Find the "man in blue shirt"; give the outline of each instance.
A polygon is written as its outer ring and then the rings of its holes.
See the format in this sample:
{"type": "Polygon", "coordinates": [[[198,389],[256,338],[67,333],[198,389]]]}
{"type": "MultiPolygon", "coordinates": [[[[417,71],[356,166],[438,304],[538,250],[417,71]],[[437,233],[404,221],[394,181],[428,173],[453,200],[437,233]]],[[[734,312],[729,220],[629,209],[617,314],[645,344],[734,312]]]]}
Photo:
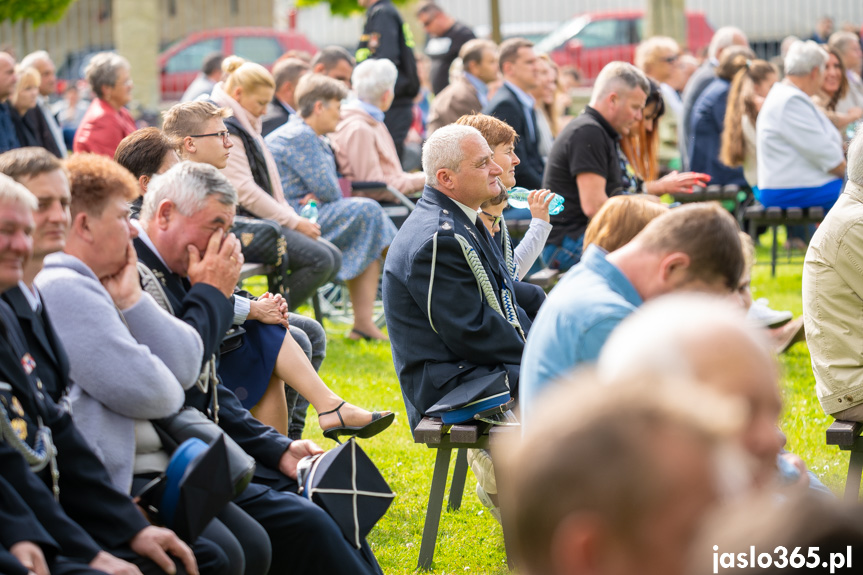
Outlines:
{"type": "Polygon", "coordinates": [[[578,366],[595,361],[608,336],[617,325],[645,301],[673,291],[697,291],[727,295],[736,289],[744,264],[737,223],[722,207],[715,203],[702,203],[677,208],[653,220],[628,244],[608,255],[596,246],[588,247],[580,263],[564,276],[541,309],[531,330],[521,363],[520,398],[522,422],[527,424],[537,415],[530,412],[536,399],[551,382],[578,366]]]}

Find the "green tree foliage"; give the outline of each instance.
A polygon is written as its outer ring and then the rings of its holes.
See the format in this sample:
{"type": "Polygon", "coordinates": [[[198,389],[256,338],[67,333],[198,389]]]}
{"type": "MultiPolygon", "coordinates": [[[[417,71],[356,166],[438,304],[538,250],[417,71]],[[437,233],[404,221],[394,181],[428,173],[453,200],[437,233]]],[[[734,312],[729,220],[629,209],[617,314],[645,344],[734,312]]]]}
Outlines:
{"type": "MultiPolygon", "coordinates": [[[[322,3],[328,3],[332,14],[346,16],[363,11],[356,0],[297,0],[297,7],[313,6],[322,3]]],[[[395,5],[405,5],[415,0],[392,0],[395,5]]]]}
{"type": "Polygon", "coordinates": [[[24,19],[30,19],[34,25],[39,25],[60,20],[74,0],[1,0],[0,5],[0,21],[9,21],[14,22],[24,19]]]}

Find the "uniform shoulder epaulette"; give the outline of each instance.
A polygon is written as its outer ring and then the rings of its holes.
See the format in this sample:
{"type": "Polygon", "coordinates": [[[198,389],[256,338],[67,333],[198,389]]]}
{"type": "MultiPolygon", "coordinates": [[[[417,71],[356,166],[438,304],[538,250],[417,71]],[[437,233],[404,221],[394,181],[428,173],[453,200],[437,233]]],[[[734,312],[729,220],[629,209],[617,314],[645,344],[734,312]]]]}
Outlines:
{"type": "Polygon", "coordinates": [[[437,229],[437,233],[442,236],[453,236],[455,232],[455,223],[453,213],[448,209],[441,209],[439,213],[439,219],[437,229]]]}

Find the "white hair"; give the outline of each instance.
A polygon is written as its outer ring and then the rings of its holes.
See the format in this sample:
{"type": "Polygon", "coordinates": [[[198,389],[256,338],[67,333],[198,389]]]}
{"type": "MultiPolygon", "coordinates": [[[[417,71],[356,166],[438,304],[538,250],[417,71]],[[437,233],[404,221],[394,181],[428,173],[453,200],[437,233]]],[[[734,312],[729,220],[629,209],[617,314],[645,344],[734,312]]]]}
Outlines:
{"type": "Polygon", "coordinates": [[[485,142],[483,136],[476,128],[454,124],[450,124],[435,131],[423,145],[422,154],[422,161],[423,171],[426,175],[426,184],[433,187],[438,186],[437,171],[441,169],[449,169],[457,173],[461,163],[466,157],[461,143],[470,136],[475,136],[485,142]]]}
{"type": "Polygon", "coordinates": [[[173,202],[182,215],[191,216],[204,208],[208,196],[215,196],[223,205],[236,205],[238,201],[236,190],[226,177],[214,166],[208,164],[185,161],[177,164],[164,173],[153,178],[144,197],[140,219],[144,222],[151,221],[162,201],[167,199],[173,202]]]}
{"type": "Polygon", "coordinates": [[[395,64],[386,58],[379,59],[368,59],[358,65],[353,71],[351,79],[352,87],[356,90],[358,99],[368,103],[376,104],[386,92],[394,90],[398,74],[395,64]]]}
{"type": "Polygon", "coordinates": [[[863,187],[863,129],[858,128],[855,135],[850,144],[847,156],[847,167],[848,179],[856,185],[863,187]]]}
{"type": "Polygon", "coordinates": [[[715,32],[708,47],[708,58],[718,60],[720,53],[726,48],[735,44],[735,37],[741,37],[748,45],[748,40],[746,34],[737,27],[727,26],[721,28],[715,32]]]}
{"type": "Polygon", "coordinates": [[[0,204],[6,204],[10,203],[24,205],[34,212],[38,207],[38,200],[26,187],[10,177],[0,172],[0,204]]]}
{"type": "Polygon", "coordinates": [[[650,84],[645,74],[633,65],[622,61],[613,61],[606,65],[597,76],[589,105],[593,106],[613,92],[620,93],[627,93],[639,87],[647,96],[650,92],[650,84]]]}
{"type": "Polygon", "coordinates": [[[663,51],[668,51],[678,53],[680,48],[676,40],[667,36],[654,36],[645,40],[638,45],[635,52],[634,63],[639,69],[644,70],[646,66],[654,63],[658,54],[663,51]]]}
{"type": "Polygon", "coordinates": [[[732,332],[736,337],[748,340],[753,346],[760,347],[769,355],[769,347],[764,337],[758,330],[747,323],[746,316],[741,306],[735,305],[729,300],[703,294],[686,293],[668,295],[647,303],[622,322],[612,333],[602,349],[597,365],[597,371],[604,382],[614,382],[653,377],[690,378],[694,375],[695,368],[686,352],[687,344],[694,341],[700,342],[709,339],[712,334],[732,332]]]}
{"type": "Polygon", "coordinates": [[[784,60],[784,71],[787,76],[805,76],[811,73],[815,68],[819,68],[823,72],[829,59],[829,55],[823,47],[811,40],[799,41],[792,44],[784,60]]]}
{"type": "Polygon", "coordinates": [[[21,60],[20,64],[22,68],[35,67],[35,64],[39,62],[52,62],[51,58],[48,52],[44,50],[39,50],[31,53],[27,55],[21,60]]]}
{"type": "Polygon", "coordinates": [[[122,56],[113,52],[101,52],[94,55],[85,69],[85,76],[93,91],[98,97],[102,98],[102,87],[115,86],[119,70],[123,69],[130,70],[131,68],[128,60],[122,56]]]}

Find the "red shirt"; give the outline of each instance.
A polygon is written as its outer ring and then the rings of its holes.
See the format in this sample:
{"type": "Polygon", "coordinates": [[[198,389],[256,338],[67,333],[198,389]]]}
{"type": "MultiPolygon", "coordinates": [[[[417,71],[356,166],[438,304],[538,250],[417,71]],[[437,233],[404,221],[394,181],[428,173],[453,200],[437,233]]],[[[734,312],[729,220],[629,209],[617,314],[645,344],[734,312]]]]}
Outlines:
{"type": "Polygon", "coordinates": [[[124,108],[117,110],[100,98],[96,98],[92,102],[76,132],[73,145],[73,151],[77,153],[88,152],[107,156],[113,158],[116,149],[122,139],[136,130],[136,126],[129,112],[124,108]]]}

